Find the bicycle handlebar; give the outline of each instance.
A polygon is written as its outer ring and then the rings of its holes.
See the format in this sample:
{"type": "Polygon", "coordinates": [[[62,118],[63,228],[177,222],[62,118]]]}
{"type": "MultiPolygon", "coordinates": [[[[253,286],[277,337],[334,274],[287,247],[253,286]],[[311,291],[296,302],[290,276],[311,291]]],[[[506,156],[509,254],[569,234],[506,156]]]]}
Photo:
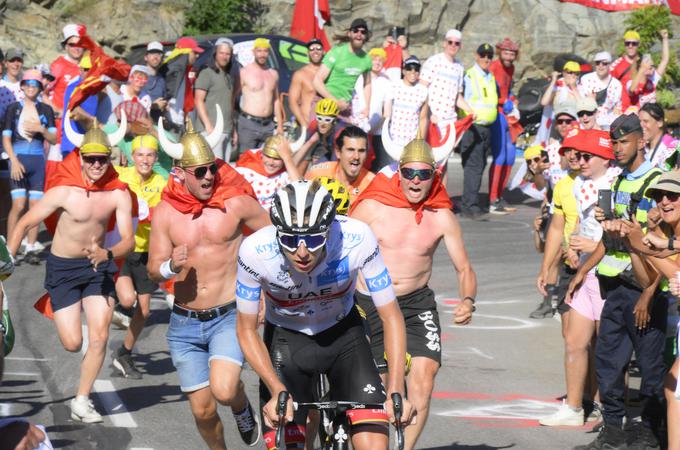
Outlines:
{"type": "Polygon", "coordinates": [[[286,450],[285,434],[287,401],[291,395],[286,391],[280,391],[277,402],[277,414],[279,418],[279,425],[277,429],[275,441],[276,447],[279,450],[286,450]]]}
{"type": "Polygon", "coordinates": [[[397,450],[403,450],[404,446],[404,442],[403,429],[401,422],[403,411],[403,405],[402,398],[400,393],[395,392],[390,395],[392,400],[395,419],[396,440],[397,450]]]}

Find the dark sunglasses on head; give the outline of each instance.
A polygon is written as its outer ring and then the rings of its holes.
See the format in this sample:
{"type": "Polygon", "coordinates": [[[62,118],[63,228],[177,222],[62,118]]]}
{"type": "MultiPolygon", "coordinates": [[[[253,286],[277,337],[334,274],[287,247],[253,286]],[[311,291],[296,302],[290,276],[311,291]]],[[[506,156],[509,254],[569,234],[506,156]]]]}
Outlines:
{"type": "Polygon", "coordinates": [[[412,180],[418,177],[422,181],[428,180],[432,177],[434,173],[434,169],[416,169],[403,167],[400,170],[401,175],[408,180],[412,180]]]}
{"type": "Polygon", "coordinates": [[[634,47],[638,47],[639,46],[639,42],[635,41],[625,41],[624,43],[626,47],[630,46],[634,47]]]}
{"type": "Polygon", "coordinates": [[[572,123],[573,121],[573,119],[557,119],[556,122],[557,125],[564,125],[564,124],[568,125],[572,123]]]}
{"type": "Polygon", "coordinates": [[[278,232],[277,237],[280,245],[286,250],[290,252],[295,252],[301,243],[304,243],[307,250],[311,252],[315,252],[324,246],[327,239],[327,233],[307,234],[299,234],[301,235],[278,232]]]}
{"type": "Polygon", "coordinates": [[[579,111],[576,115],[580,118],[585,116],[589,116],[588,117],[595,115],[595,111],[579,111]]]}
{"type": "Polygon", "coordinates": [[[420,66],[415,64],[409,64],[404,66],[404,70],[407,71],[413,71],[420,72],[420,66]]]}
{"type": "Polygon", "coordinates": [[[609,65],[610,63],[606,61],[597,61],[595,62],[596,66],[604,65],[605,66],[609,65]]]}
{"type": "Polygon", "coordinates": [[[364,28],[354,28],[350,30],[354,33],[360,33],[364,35],[366,35],[368,34],[368,30],[364,28]]]}
{"type": "Polygon", "coordinates": [[[184,169],[188,172],[193,175],[198,179],[202,179],[206,176],[208,171],[213,175],[217,172],[218,168],[216,164],[214,163],[209,166],[205,166],[199,167],[195,169],[192,171],[188,169],[184,169]]]}
{"type": "Polygon", "coordinates": [[[94,165],[98,162],[101,166],[105,165],[109,163],[109,157],[107,156],[91,156],[83,155],[82,158],[84,162],[90,165],[94,165]]]}
{"type": "Polygon", "coordinates": [[[670,202],[676,202],[680,197],[680,193],[664,191],[655,190],[650,193],[650,196],[655,202],[660,203],[665,196],[670,202]]]}
{"type": "Polygon", "coordinates": [[[573,151],[572,157],[578,161],[582,160],[587,163],[590,161],[593,156],[593,155],[586,153],[582,153],[575,151],[573,151]]]}
{"type": "Polygon", "coordinates": [[[448,45],[452,45],[455,46],[460,47],[460,44],[461,45],[459,41],[453,41],[449,40],[448,42],[447,40],[448,45]]]}

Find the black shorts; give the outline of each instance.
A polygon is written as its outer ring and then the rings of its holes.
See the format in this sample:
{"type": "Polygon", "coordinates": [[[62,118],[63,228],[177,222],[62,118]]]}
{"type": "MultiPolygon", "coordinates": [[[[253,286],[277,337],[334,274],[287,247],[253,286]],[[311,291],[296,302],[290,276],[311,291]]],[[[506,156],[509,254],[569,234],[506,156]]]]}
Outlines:
{"type": "Polygon", "coordinates": [[[65,258],[56,256],[50,253],[47,258],[46,267],[46,273],[44,286],[47,290],[51,298],[52,310],[56,311],[76,303],[87,296],[100,296],[109,297],[113,296],[115,291],[114,276],[118,269],[113,261],[105,261],[99,264],[95,272],[88,258],[65,258]]]}
{"type": "MultiPolygon", "coordinates": [[[[280,379],[296,402],[309,402],[318,401],[315,387],[320,374],[326,374],[329,384],[330,399],[371,403],[384,403],[386,396],[378,371],[373,360],[360,315],[353,307],[347,317],[331,328],[312,336],[273,325],[267,322],[265,326],[264,341],[268,349],[272,363],[280,379]]],[[[302,427],[306,424],[307,410],[302,408],[294,414],[294,423],[302,427]]],[[[270,393],[265,384],[260,380],[260,399],[262,407],[271,399],[270,393]]]]}
{"type": "Polygon", "coordinates": [[[133,252],[127,256],[123,265],[120,271],[120,276],[126,276],[131,278],[133,283],[134,288],[138,295],[151,294],[157,290],[158,285],[150,279],[147,270],[148,256],[148,252],[133,252]]]}
{"type": "MultiPolygon", "coordinates": [[[[434,360],[441,366],[441,328],[433,291],[426,286],[409,294],[397,297],[398,303],[404,317],[407,337],[407,350],[411,357],[426,357],[434,360]]],[[[384,335],[381,321],[370,296],[355,291],[355,302],[365,311],[367,324],[370,330],[371,350],[376,363],[381,367],[385,365],[384,352],[384,335]]]]}
{"type": "Polygon", "coordinates": [[[561,314],[568,312],[571,308],[565,301],[568,287],[576,273],[576,269],[574,269],[561,262],[555,294],[558,301],[557,312],[561,314]]]}

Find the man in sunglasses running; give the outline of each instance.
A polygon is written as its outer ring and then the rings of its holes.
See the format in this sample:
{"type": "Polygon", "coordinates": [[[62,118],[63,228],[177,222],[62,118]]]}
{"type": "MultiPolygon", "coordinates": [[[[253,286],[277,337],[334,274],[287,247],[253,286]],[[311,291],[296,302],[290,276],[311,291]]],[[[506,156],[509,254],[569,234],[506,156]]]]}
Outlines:
{"type": "MultiPolygon", "coordinates": [[[[354,219],[336,215],[336,207],[332,196],[319,181],[296,181],[279,190],[274,199],[270,213],[273,225],[262,229],[245,239],[239,251],[236,293],[238,308],[237,333],[246,359],[261,379],[260,391],[265,421],[270,430],[264,435],[268,449],[274,449],[274,428],[285,425],[288,444],[303,445],[307,412],[306,408],[293,412],[292,401],[313,402],[316,373],[325,373],[328,377],[332,399],[385,404],[385,409],[369,409],[349,411],[353,449],[388,449],[388,414],[394,422],[390,393],[404,394],[404,375],[406,338],[404,323],[396,301],[390,277],[381,256],[376,238],[367,225],[354,219]],[[374,305],[385,329],[385,348],[389,357],[390,371],[388,383],[383,387],[368,344],[360,315],[354,305],[353,294],[359,271],[365,279],[374,305]],[[290,393],[286,418],[291,424],[279,424],[276,405],[279,393],[285,389],[290,393]],[[260,300],[263,291],[266,305],[264,343],[258,332],[258,315],[260,300]]],[[[403,423],[408,424],[412,413],[409,401],[404,399],[403,423]]]]}
{"type": "Polygon", "coordinates": [[[241,437],[248,446],[255,446],[259,439],[258,415],[252,410],[240,378],[243,355],[236,339],[235,325],[236,319],[235,302],[236,258],[244,226],[255,231],[270,223],[268,217],[257,201],[252,188],[244,178],[222,160],[216,160],[212,148],[220,141],[223,119],[218,106],[215,128],[206,138],[194,131],[190,122],[179,143],[169,142],[160,122],[160,141],[164,150],[178,162],[152,218],[148,270],[152,279],[158,282],[175,277],[175,300],[167,334],[170,353],[179,376],[181,390],[187,395],[200,434],[210,449],[226,449],[223,426],[217,411],[217,403],[231,407],[241,437]]]}
{"type": "MultiPolygon", "coordinates": [[[[434,380],[441,363],[440,323],[433,291],[427,285],[432,273],[433,257],[439,242],[443,239],[458,276],[458,283],[461,302],[455,313],[454,319],[456,324],[464,325],[470,323],[474,309],[477,281],[465,249],[460,226],[451,209],[451,203],[440,176],[435,170],[435,160],[430,146],[422,139],[416,138],[405,147],[399,162],[399,172],[395,173],[389,166],[383,169],[369,186],[352,205],[349,215],[368,224],[376,236],[390,274],[395,281],[394,288],[406,324],[408,353],[413,357],[407,383],[409,399],[418,413],[418,421],[405,429],[405,449],[413,449],[427,419],[434,380]]],[[[371,347],[376,364],[384,363],[383,331],[374,306],[368,301],[367,292],[372,291],[371,280],[360,284],[355,295],[356,301],[366,313],[371,332],[371,347]]]]}

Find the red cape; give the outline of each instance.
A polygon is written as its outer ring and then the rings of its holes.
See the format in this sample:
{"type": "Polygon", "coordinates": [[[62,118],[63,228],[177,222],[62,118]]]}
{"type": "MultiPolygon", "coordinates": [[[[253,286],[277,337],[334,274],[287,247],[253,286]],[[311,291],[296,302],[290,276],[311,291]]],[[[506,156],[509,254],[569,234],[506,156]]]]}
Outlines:
{"type": "Polygon", "coordinates": [[[410,203],[402,192],[399,174],[395,172],[389,179],[385,173],[380,171],[368,186],[351,205],[350,210],[350,214],[362,200],[371,199],[388,206],[399,208],[409,208],[415,211],[415,219],[417,224],[421,223],[424,209],[451,209],[453,205],[441,180],[440,174],[436,170],[429,196],[423,201],[417,204],[410,203]]]}
{"type": "Polygon", "coordinates": [[[218,167],[218,171],[215,176],[215,182],[212,196],[207,201],[202,201],[193,196],[186,188],[183,184],[178,181],[172,176],[169,177],[168,183],[162,194],[162,200],[167,202],[180,213],[185,214],[200,215],[205,207],[223,209],[225,200],[241,195],[247,195],[256,198],[253,188],[245,179],[245,178],[229,165],[220,160],[215,160],[218,167]]]}
{"type": "Polygon", "coordinates": [[[274,177],[285,171],[285,166],[280,169],[280,170],[273,174],[269,174],[265,171],[262,160],[262,152],[259,150],[248,150],[242,154],[236,163],[236,167],[242,167],[247,168],[267,178],[274,177]]]}

